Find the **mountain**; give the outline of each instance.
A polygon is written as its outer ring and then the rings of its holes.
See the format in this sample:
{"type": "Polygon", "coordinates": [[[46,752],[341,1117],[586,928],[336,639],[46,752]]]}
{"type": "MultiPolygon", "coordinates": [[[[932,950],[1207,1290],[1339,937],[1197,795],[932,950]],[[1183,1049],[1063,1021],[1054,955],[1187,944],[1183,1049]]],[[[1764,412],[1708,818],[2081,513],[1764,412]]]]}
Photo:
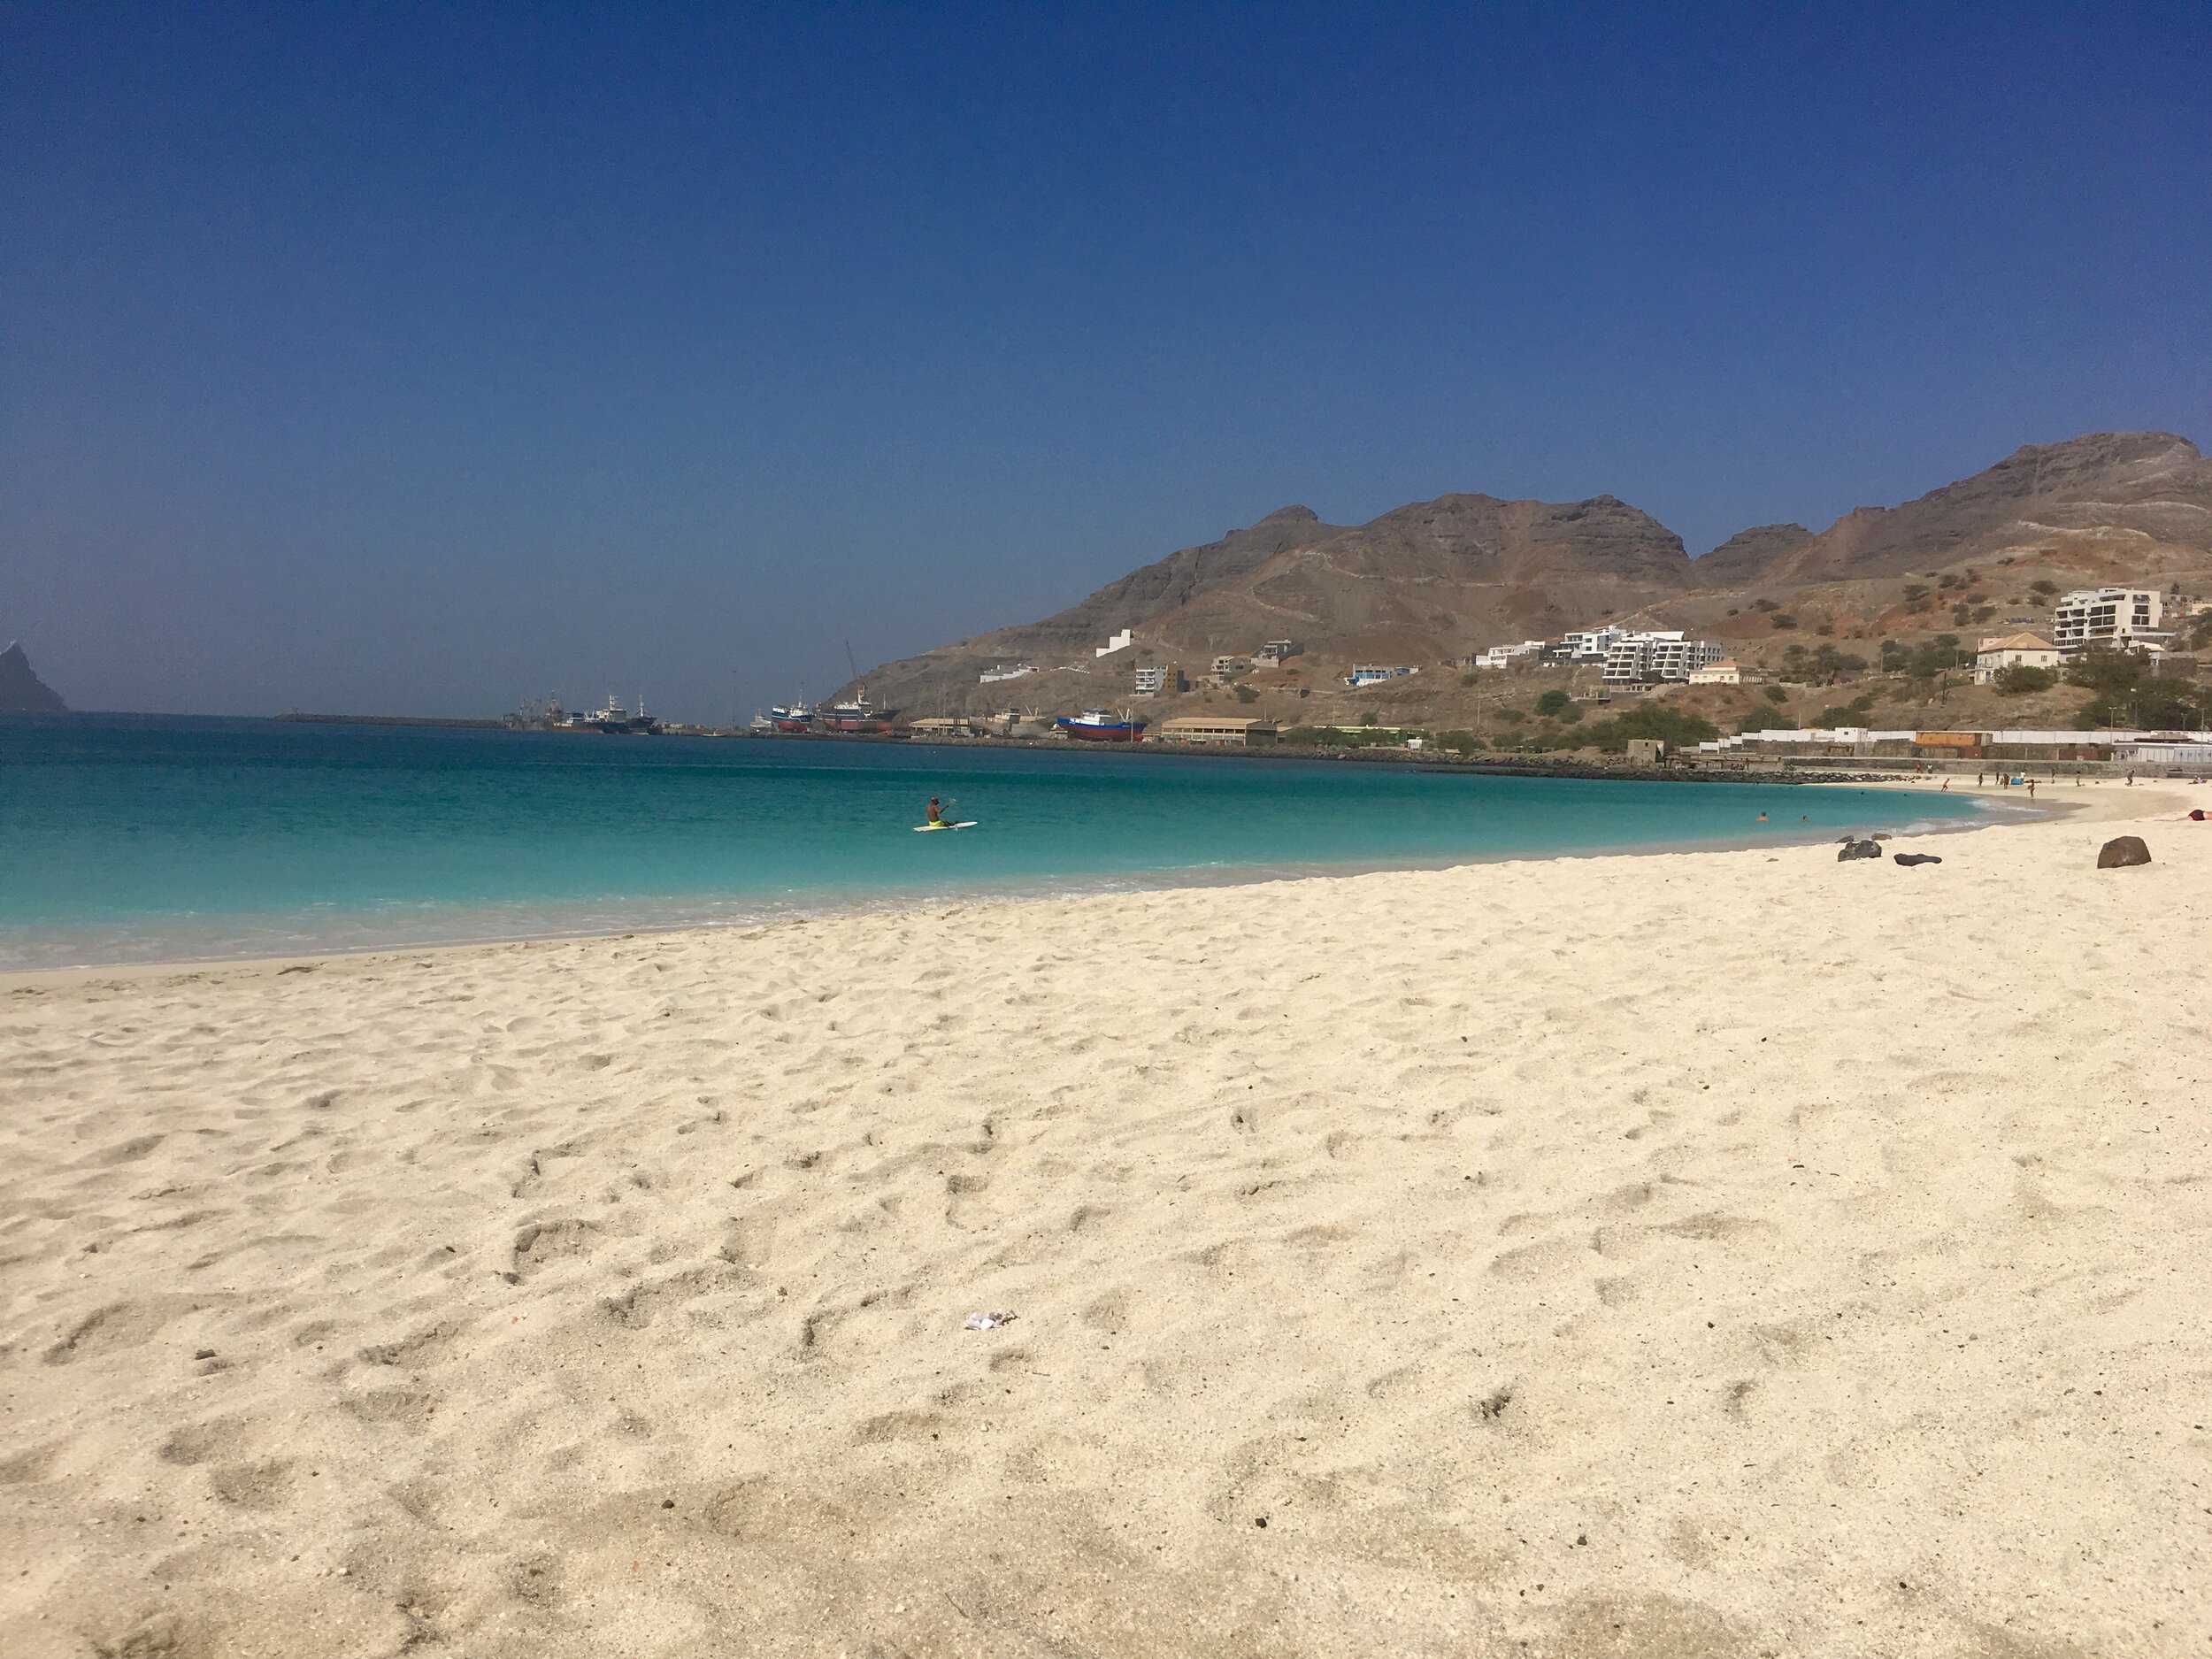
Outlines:
{"type": "Polygon", "coordinates": [[[1748,531],[1696,563],[1701,587],[1846,581],[1929,573],[1966,559],[2055,556],[2085,576],[2107,573],[2117,580],[2153,576],[2174,563],[2198,562],[2212,551],[2212,466],[2190,441],[2165,432],[2096,434],[2056,444],[2024,446],[1996,465],[1895,508],[1858,508],[1815,537],[1773,537],[1749,548],[1738,545],[1767,534],[1748,531]]]}
{"type": "Polygon", "coordinates": [[[19,643],[12,642],[4,652],[0,652],[0,712],[59,713],[67,711],[63,699],[38,679],[19,643]]]}
{"type": "Polygon", "coordinates": [[[1699,587],[1736,587],[1755,581],[1787,556],[1816,539],[1813,532],[1800,524],[1786,523],[1758,526],[1738,533],[1727,541],[1695,560],[1693,572],[1699,587]]]}
{"type": "Polygon", "coordinates": [[[2043,604],[2038,582],[2161,581],[2212,573],[2212,467],[2191,442],[2169,433],[2102,434],[2020,449],[1994,466],[1894,508],[1860,508],[1818,534],[1793,523],[1749,528],[1695,561],[1663,524],[1610,495],[1565,504],[1456,493],[1399,508],[1359,526],[1330,525],[1301,505],[1142,567],[1042,622],[997,628],[873,670],[864,678],[874,701],[917,714],[1124,700],[1133,666],[1176,663],[1195,677],[1217,655],[1247,656],[1269,639],[1296,639],[1312,659],[1298,680],[1316,687],[1352,661],[1422,664],[1424,697],[1456,682],[1433,672],[1482,647],[1611,622],[1692,629],[1734,648],[1763,647],[1786,622],[1770,619],[1782,600],[1805,615],[1804,626],[1854,638],[1960,626],[1951,614],[1960,595],[1992,611],[2043,604]],[[1916,600],[1906,578],[1960,569],[1939,599],[1916,600]],[[980,672],[1018,662],[1037,675],[979,687],[980,672]],[[1125,629],[1134,642],[1102,658],[1097,651],[1125,629]],[[1761,603],[1731,603],[1732,595],[1754,588],[1761,603]]]}
{"type": "Polygon", "coordinates": [[[1216,654],[1248,655],[1269,639],[1293,638],[1318,657],[1417,663],[1453,659],[1498,639],[1553,632],[1604,616],[1626,615],[1693,586],[1692,565],[1678,537],[1647,514],[1608,495],[1573,503],[1503,500],[1486,495],[1451,495],[1397,509],[1356,527],[1325,524],[1306,507],[1287,507],[1208,545],[1182,549],[1098,590],[1078,604],[1035,624],[1002,628],[872,670],[864,679],[876,703],[959,709],[987,706],[994,698],[978,695],[977,674],[995,664],[1021,661],[1071,676],[1067,694],[1079,696],[1084,677],[1110,681],[1116,695],[1137,660],[1175,661],[1201,672],[1216,654]],[[1094,652],[1125,628],[1136,635],[1133,648],[1101,661],[1094,652]]]}

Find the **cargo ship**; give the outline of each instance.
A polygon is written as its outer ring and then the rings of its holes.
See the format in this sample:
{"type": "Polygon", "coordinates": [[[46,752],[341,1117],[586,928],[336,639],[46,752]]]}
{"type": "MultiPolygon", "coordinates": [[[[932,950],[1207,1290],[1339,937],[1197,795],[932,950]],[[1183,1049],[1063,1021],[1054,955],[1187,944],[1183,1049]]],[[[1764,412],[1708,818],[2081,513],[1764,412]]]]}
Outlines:
{"type": "Polygon", "coordinates": [[[634,715],[611,694],[600,709],[588,712],[565,712],[554,708],[550,718],[557,729],[593,730],[610,734],[659,735],[663,723],[645,711],[641,694],[637,712],[634,715]]]}
{"type": "Polygon", "coordinates": [[[834,703],[826,709],[816,710],[822,731],[840,734],[879,734],[892,732],[898,710],[877,708],[868,702],[865,686],[861,685],[852,700],[834,703]]]}
{"type": "Polygon", "coordinates": [[[768,713],[769,723],[775,731],[787,734],[803,734],[813,728],[814,710],[803,698],[788,705],[772,706],[768,713]]]}
{"type": "Polygon", "coordinates": [[[1056,728],[1070,739],[1096,741],[1136,741],[1148,724],[1144,720],[1115,714],[1102,709],[1087,709],[1077,716],[1058,718],[1055,723],[1056,728]]]}

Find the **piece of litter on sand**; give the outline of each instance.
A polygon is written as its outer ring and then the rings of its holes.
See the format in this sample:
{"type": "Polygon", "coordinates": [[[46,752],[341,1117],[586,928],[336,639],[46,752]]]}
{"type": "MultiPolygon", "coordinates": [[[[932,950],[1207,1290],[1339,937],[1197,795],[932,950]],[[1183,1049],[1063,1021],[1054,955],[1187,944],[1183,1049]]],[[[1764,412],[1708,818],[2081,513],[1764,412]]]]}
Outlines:
{"type": "Polygon", "coordinates": [[[964,1328],[972,1331],[987,1331],[1010,1324],[1018,1317],[1010,1311],[988,1311],[970,1313],[964,1322],[964,1328]]]}

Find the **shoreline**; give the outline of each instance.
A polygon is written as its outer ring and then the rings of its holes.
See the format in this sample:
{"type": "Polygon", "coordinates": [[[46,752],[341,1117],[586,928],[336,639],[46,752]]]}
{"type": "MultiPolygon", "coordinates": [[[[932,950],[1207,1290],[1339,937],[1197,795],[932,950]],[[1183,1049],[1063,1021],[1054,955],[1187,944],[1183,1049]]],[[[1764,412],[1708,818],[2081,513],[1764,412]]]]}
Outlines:
{"type": "MultiPolygon", "coordinates": [[[[750,930],[862,916],[913,914],[951,906],[1010,905],[1098,899],[1147,893],[1211,891],[1291,881],[1355,879],[1370,875],[1588,858],[1646,857],[1832,843],[1837,838],[1826,827],[1807,833],[1779,827],[1757,834],[1557,850],[1447,856],[1431,861],[1290,864],[1205,865],[1031,879],[1026,883],[932,893],[901,890],[849,900],[797,901],[772,913],[709,921],[641,919],[621,924],[406,942],[385,941],[273,953],[257,952],[0,968],[0,995],[18,986],[84,977],[133,977],[262,965],[295,968],[303,964],[600,940],[750,930]]],[[[1995,787],[1948,792],[1986,798],[2017,813],[2017,817],[1970,818],[1924,826],[1916,835],[1950,835],[2033,822],[2068,812],[2068,805],[2014,806],[1995,787]]],[[[1909,780],[1895,782],[1800,780],[1803,787],[1936,795],[1945,793],[1909,780]]]]}
{"type": "MultiPolygon", "coordinates": [[[[1994,760],[1980,763],[1952,761],[1932,753],[1916,757],[1790,757],[1723,764],[1686,750],[1655,767],[1576,750],[1457,752],[1437,748],[1413,751],[1389,745],[1266,745],[1252,747],[1197,743],[1089,743],[1057,738],[979,735],[959,738],[906,733],[775,733],[733,728],[683,728],[649,733],[656,741],[743,741],[941,749],[953,753],[1000,750],[1084,755],[1125,755],[1164,760],[1354,764],[1408,766],[1440,774],[1792,787],[1840,784],[1919,786],[1958,775],[1969,764],[2026,772],[2052,764],[2044,761],[1994,760]]],[[[104,720],[485,732],[518,737],[644,736],[586,728],[515,726],[500,718],[285,714],[240,716],[74,710],[55,714],[0,714],[0,718],[42,722],[104,720]]],[[[2098,761],[2058,763],[2093,783],[2109,784],[2132,774],[2149,785],[2199,782],[2203,769],[2193,764],[2098,761]]],[[[2060,777],[2054,772],[2040,780],[2057,787],[2060,777]]]]}
{"type": "MultiPolygon", "coordinates": [[[[665,939],[694,934],[748,934],[784,927],[873,917],[911,917],[953,910],[1100,902],[1153,894],[1225,891],[1286,883],[1344,881],[1394,873],[1420,873],[1502,865],[1619,858],[1640,859],[1834,844],[1836,838],[1821,831],[1809,834],[1781,832],[1762,839],[1740,838],[1535,854],[1506,854],[1427,864],[1314,867],[1286,872],[1265,866],[1246,866],[1255,874],[1225,874],[1215,880],[1134,881],[1116,887],[1045,892],[996,889],[924,895],[905,895],[729,922],[687,922],[337,949],[273,955],[257,954],[0,969],[0,994],[89,983],[130,984],[226,972],[267,974],[306,971],[328,964],[365,964],[468,952],[495,952],[611,941],[665,939]]],[[[2122,799],[2036,803],[2008,818],[1964,819],[1921,830],[1913,840],[1942,838],[2066,820],[2092,823],[2145,818],[2144,807],[2155,811],[2186,806],[2187,797],[2156,783],[2135,786],[2150,793],[2122,799]]],[[[1909,780],[1890,783],[1815,783],[1807,787],[1937,794],[1909,780]]],[[[2012,792],[1991,786],[1951,793],[1983,795],[2010,809],[2012,792]]]]}

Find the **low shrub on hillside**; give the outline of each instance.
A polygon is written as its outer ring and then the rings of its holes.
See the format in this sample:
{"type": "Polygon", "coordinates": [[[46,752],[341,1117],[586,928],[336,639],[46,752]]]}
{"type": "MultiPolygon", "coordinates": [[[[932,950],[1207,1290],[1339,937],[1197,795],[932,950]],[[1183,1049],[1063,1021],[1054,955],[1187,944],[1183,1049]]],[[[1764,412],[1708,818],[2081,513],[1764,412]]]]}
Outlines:
{"type": "Polygon", "coordinates": [[[2081,710],[2080,720],[2088,726],[2133,726],[2154,729],[2196,729],[2212,717],[2204,692],[2184,679],[2156,675],[2150,658],[2101,646],[2082,652],[2068,665],[2066,678],[2070,683],[2091,689],[2097,694],[2081,710]]]}
{"type": "Polygon", "coordinates": [[[1997,671],[1991,682],[1999,692],[2009,695],[2018,695],[2044,691],[2058,682],[2059,675],[2055,670],[2033,667],[2024,664],[2013,664],[1997,671]]]}
{"type": "Polygon", "coordinates": [[[1789,680],[1816,683],[1830,683],[1842,674],[1863,672],[1867,667],[1866,658],[1855,653],[1845,652],[1828,643],[1810,649],[1800,643],[1791,645],[1784,654],[1783,672],[1789,680]]]}

